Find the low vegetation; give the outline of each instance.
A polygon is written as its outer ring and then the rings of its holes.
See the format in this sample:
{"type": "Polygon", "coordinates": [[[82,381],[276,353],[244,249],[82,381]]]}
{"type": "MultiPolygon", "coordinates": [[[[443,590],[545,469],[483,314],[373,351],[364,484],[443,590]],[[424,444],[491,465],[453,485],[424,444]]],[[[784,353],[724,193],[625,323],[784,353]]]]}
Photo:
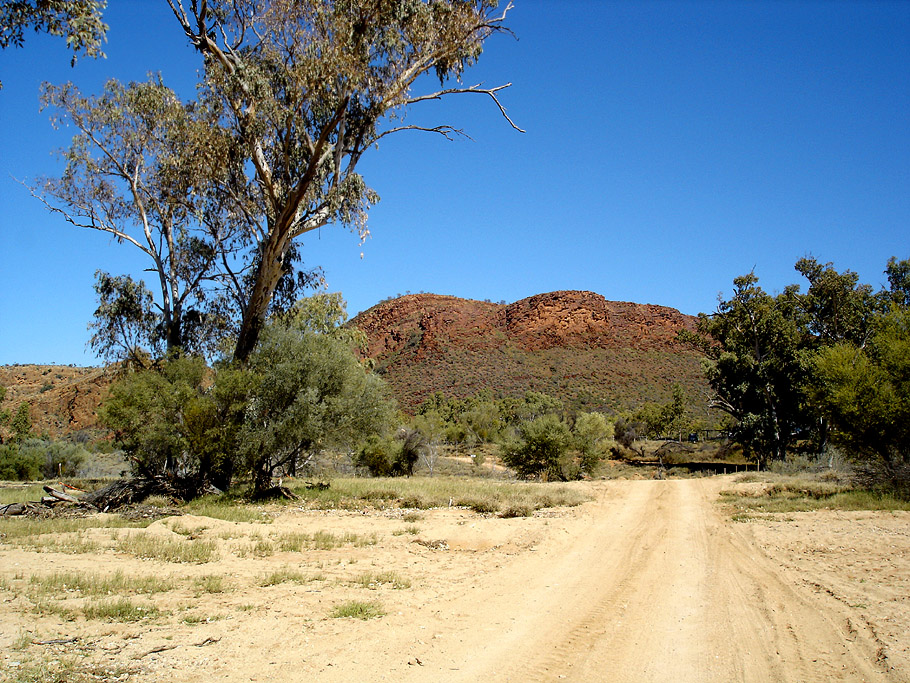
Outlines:
{"type": "Polygon", "coordinates": [[[368,602],[352,600],[341,604],[334,607],[330,613],[330,617],[335,618],[352,618],[365,620],[382,617],[387,613],[379,602],[368,602]]]}
{"type": "Polygon", "coordinates": [[[416,477],[412,478],[335,478],[327,489],[320,489],[292,486],[292,490],[311,507],[326,509],[359,509],[365,506],[381,508],[393,507],[423,509],[442,507],[466,507],[482,513],[497,513],[517,505],[524,506],[531,512],[540,508],[578,505],[590,499],[582,489],[567,484],[555,485],[521,482],[504,482],[458,477],[416,477]]]}
{"type": "Polygon", "coordinates": [[[743,475],[737,478],[738,484],[751,484],[751,487],[737,486],[722,493],[722,501],[731,508],[735,520],[744,521],[759,513],[786,513],[819,510],[899,510],[910,511],[910,502],[891,494],[858,488],[849,475],[830,471],[819,473],[779,474],[765,472],[743,475]]]}

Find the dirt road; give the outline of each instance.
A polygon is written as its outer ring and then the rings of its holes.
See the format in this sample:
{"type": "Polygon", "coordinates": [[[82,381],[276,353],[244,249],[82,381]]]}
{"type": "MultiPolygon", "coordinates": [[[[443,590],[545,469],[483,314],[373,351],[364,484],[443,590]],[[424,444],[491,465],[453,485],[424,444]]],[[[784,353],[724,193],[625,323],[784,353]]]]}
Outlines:
{"type": "Polygon", "coordinates": [[[882,663],[875,636],[838,609],[838,603],[786,583],[745,532],[746,525],[732,523],[716,508],[717,480],[699,479],[668,481],[630,481],[598,485],[596,501],[580,517],[566,524],[531,551],[425,607],[432,611],[432,639],[426,640],[427,617],[394,628],[366,651],[359,647],[356,659],[368,665],[347,664],[315,672],[320,680],[579,681],[861,681],[904,680],[882,663]],[[401,652],[412,653],[405,664],[401,652]]]}
{"type": "Polygon", "coordinates": [[[595,498],[581,507],[542,511],[530,518],[500,519],[453,507],[406,515],[400,510],[329,512],[281,507],[271,524],[231,522],[189,515],[163,519],[139,530],[89,529],[78,540],[85,550],[63,552],[0,544],[0,653],[0,678],[16,671],[17,659],[39,656],[49,661],[77,653],[103,671],[114,671],[109,679],[159,683],[260,681],[519,682],[529,681],[692,682],[910,681],[910,513],[836,512],[797,513],[735,523],[717,502],[719,490],[733,485],[732,477],[661,481],[609,481],[581,483],[595,498]],[[153,576],[168,580],[172,587],[154,596],[134,596],[135,603],[155,605],[162,617],[130,622],[64,617],[54,606],[73,599],[68,592],[32,599],[29,572],[153,576]],[[146,560],[112,549],[112,537],[120,533],[209,542],[221,548],[218,561],[190,565],[146,560]],[[376,543],[342,545],[326,549],[251,551],[282,534],[323,532],[375,538],[376,543]],[[332,609],[350,600],[377,602],[387,613],[380,619],[332,618],[332,609]],[[303,580],[263,581],[275,571],[291,570],[310,577],[303,580]],[[373,584],[362,576],[391,570],[401,581],[373,584]],[[34,644],[14,655],[12,646],[25,633],[34,644]],[[214,577],[218,588],[204,590],[214,577]]]}

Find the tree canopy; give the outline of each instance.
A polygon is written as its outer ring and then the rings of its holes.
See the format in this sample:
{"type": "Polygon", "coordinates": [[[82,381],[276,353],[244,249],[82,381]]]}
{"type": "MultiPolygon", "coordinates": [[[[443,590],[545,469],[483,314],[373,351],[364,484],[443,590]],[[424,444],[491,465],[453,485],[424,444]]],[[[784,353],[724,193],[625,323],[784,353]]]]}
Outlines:
{"type": "MultiPolygon", "coordinates": [[[[356,169],[364,154],[386,136],[416,129],[452,138],[462,132],[448,124],[426,127],[403,123],[404,114],[419,103],[460,94],[479,94],[491,100],[511,124],[497,96],[502,87],[463,86],[459,79],[479,57],[485,40],[502,29],[510,4],[497,13],[495,0],[345,0],[213,0],[209,2],[166,0],[181,30],[205,60],[196,97],[183,101],[158,77],[142,83],[109,82],[101,95],[85,97],[73,85],[47,86],[43,100],[79,131],[66,155],[67,167],[62,178],[47,180],[36,191],[48,206],[76,225],[106,232],[146,253],[158,282],[154,287],[155,339],[167,348],[209,352],[218,337],[232,339],[234,359],[248,361],[269,314],[286,310],[320,274],[301,267],[300,237],[329,223],[350,229],[364,239],[368,235],[367,212],[379,198],[356,169]],[[416,81],[427,74],[437,77],[441,87],[427,92],[412,92],[416,81]]],[[[107,350],[129,345],[109,339],[101,345],[107,350]]],[[[117,330],[102,320],[100,330],[117,330]]]]}
{"type": "Polygon", "coordinates": [[[829,438],[845,446],[865,467],[878,462],[877,471],[893,485],[907,475],[907,436],[902,428],[910,398],[907,392],[907,312],[910,260],[890,259],[885,272],[890,286],[877,292],[850,271],[839,272],[832,266],[807,257],[798,261],[795,268],[810,282],[805,293],[795,284],[773,297],[760,288],[754,273],[734,279],[733,298],[720,301],[715,314],[699,316],[697,337],[690,337],[706,354],[705,371],[714,394],[710,404],[734,418],[733,437],[761,460],[782,459],[798,441],[818,451],[824,450],[829,438]]]}
{"type": "Polygon", "coordinates": [[[108,26],[102,22],[102,12],[106,6],[106,0],[4,0],[0,6],[0,50],[10,46],[23,47],[26,31],[30,29],[37,33],[45,33],[55,36],[65,37],[68,48],[73,51],[72,64],[75,64],[78,55],[93,57],[105,57],[101,49],[108,26]]]}

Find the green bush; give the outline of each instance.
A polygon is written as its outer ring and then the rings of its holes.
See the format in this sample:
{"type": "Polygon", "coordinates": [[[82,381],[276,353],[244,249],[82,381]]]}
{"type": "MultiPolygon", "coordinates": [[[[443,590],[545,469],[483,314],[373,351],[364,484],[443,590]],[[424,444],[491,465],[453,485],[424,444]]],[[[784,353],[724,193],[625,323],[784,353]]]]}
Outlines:
{"type": "Polygon", "coordinates": [[[43,461],[42,455],[30,451],[25,453],[16,443],[0,444],[0,480],[34,480],[39,478],[43,461]]]}
{"type": "Polygon", "coordinates": [[[566,480],[575,478],[579,475],[578,467],[568,455],[568,450],[571,443],[571,433],[568,426],[555,415],[549,414],[523,423],[519,426],[516,438],[506,441],[502,447],[502,458],[506,465],[516,470],[519,476],[523,478],[541,476],[547,479],[557,479],[566,480]]]}
{"type": "Polygon", "coordinates": [[[377,435],[370,435],[357,452],[354,459],[355,466],[367,468],[372,476],[378,477],[391,475],[400,450],[400,444],[391,439],[381,437],[377,435]]]}

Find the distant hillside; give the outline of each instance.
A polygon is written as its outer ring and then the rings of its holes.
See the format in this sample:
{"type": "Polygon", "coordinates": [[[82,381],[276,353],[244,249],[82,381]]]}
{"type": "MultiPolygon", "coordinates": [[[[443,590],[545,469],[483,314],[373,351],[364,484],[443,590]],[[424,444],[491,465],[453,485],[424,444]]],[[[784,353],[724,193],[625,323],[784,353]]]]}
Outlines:
{"type": "Polygon", "coordinates": [[[89,431],[91,436],[97,436],[98,430],[96,411],[112,380],[111,374],[100,368],[87,368],[53,365],[14,365],[0,367],[0,385],[6,387],[7,391],[2,407],[13,415],[21,402],[26,401],[30,406],[30,413],[35,433],[57,437],[81,431],[89,431]]]}
{"type": "Polygon", "coordinates": [[[694,328],[695,319],[668,307],[609,301],[594,292],[562,291],[538,295],[507,305],[428,294],[409,295],[379,304],[355,317],[350,323],[367,334],[368,351],[404,409],[411,411],[437,390],[448,396],[465,397],[489,387],[496,395],[518,395],[530,389],[558,396],[572,408],[619,410],[635,407],[647,401],[668,401],[674,383],[679,382],[689,395],[696,414],[705,415],[706,386],[697,353],[675,341],[679,330],[694,328]]]}
{"type": "MultiPolygon", "coordinates": [[[[350,321],[367,334],[368,350],[403,409],[411,411],[436,391],[461,398],[489,388],[497,396],[520,395],[531,389],[560,397],[571,408],[616,411],[635,407],[647,401],[668,401],[673,383],[683,384],[696,415],[705,415],[707,387],[702,375],[698,354],[675,341],[678,330],[693,328],[695,319],[668,307],[609,301],[591,292],[565,291],[539,295],[506,305],[428,294],[410,295],[378,304],[350,321]]],[[[43,365],[0,366],[0,384],[8,389],[2,407],[13,414],[21,401],[28,401],[35,432],[56,437],[83,431],[93,437],[105,432],[97,426],[97,410],[113,378],[112,373],[101,368],[43,365]]]]}

